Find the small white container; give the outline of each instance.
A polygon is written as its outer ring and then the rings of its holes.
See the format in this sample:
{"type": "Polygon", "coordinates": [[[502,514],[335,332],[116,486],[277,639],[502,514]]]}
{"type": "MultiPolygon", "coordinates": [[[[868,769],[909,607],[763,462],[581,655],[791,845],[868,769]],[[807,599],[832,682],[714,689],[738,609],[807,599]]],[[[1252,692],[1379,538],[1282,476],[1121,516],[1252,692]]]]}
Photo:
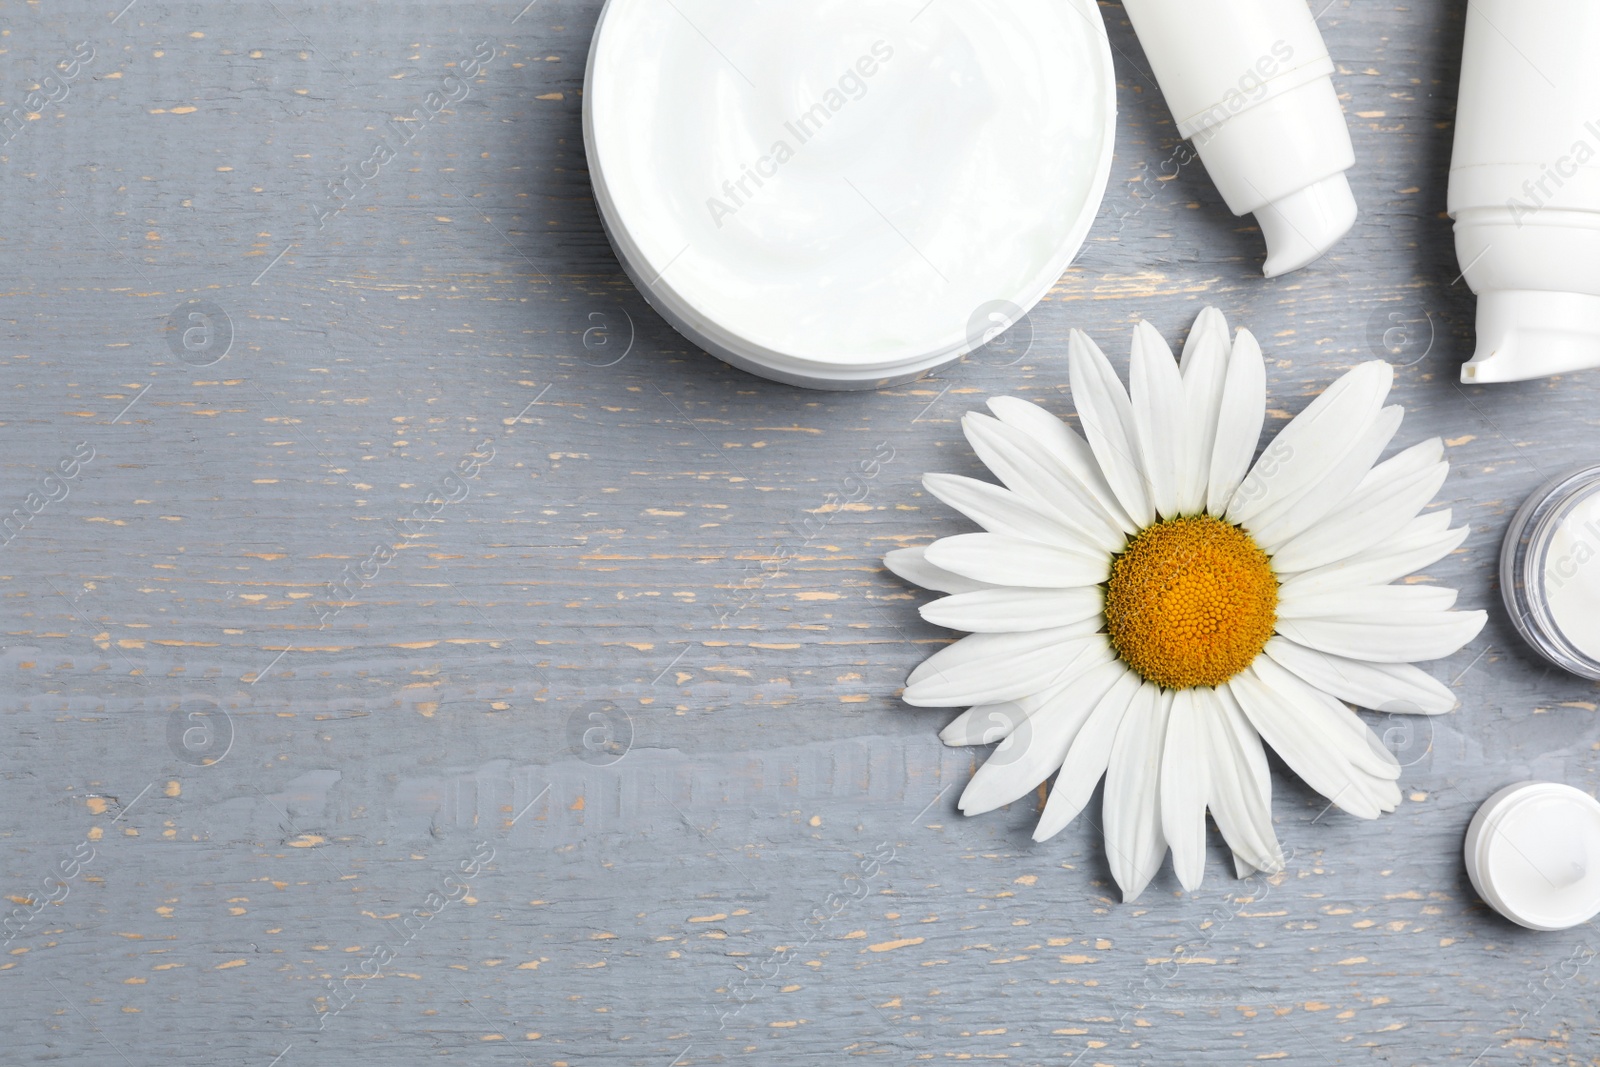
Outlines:
{"type": "Polygon", "coordinates": [[[1264,274],[1272,278],[1307,265],[1330,249],[1353,225],[1358,210],[1345,173],[1355,163],[1352,143],[1331,78],[1335,68],[1305,0],[1125,0],[1125,7],[1183,137],[1190,138],[1227,205],[1236,215],[1255,213],[1268,248],[1264,274]]]}
{"type": "Polygon", "coordinates": [[[1476,352],[1460,371],[1463,383],[1516,381],[1600,366],[1600,66],[1594,55],[1600,43],[1600,5],[1588,0],[1473,0],[1468,9],[1447,207],[1455,223],[1456,250],[1466,281],[1478,296],[1476,352]]]}
{"type": "Polygon", "coordinates": [[[1600,913],[1600,802],[1578,789],[1558,783],[1524,782],[1499,790],[1480,807],[1469,825],[1463,854],[1470,879],[1478,894],[1504,917],[1529,929],[1547,931],[1567,929],[1585,923],[1600,913]]]}
{"type": "Polygon", "coordinates": [[[1501,546],[1500,569],[1501,593],[1513,624],[1528,644],[1556,666],[1587,679],[1600,680],[1600,466],[1590,466],[1550,481],[1529,497],[1512,518],[1501,546]]]}

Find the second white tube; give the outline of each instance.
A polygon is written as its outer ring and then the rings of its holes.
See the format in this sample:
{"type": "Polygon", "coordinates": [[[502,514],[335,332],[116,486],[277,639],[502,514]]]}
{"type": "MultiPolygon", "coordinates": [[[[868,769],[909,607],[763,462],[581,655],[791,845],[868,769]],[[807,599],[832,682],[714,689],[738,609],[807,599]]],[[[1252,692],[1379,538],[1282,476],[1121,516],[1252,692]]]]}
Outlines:
{"type": "Polygon", "coordinates": [[[1333,63],[1305,0],[1126,0],[1124,4],[1183,137],[1190,138],[1227,205],[1236,215],[1255,214],[1268,246],[1264,274],[1271,278],[1299,268],[1320,257],[1351,229],[1358,210],[1345,173],[1354,164],[1353,147],[1332,82],[1333,63]]]}
{"type": "Polygon", "coordinates": [[[1592,0],[1474,0],[1468,8],[1448,198],[1462,274],[1478,298],[1476,351],[1460,372],[1464,383],[1517,381],[1600,366],[1600,67],[1594,55],[1600,40],[1600,6],[1592,0]]]}

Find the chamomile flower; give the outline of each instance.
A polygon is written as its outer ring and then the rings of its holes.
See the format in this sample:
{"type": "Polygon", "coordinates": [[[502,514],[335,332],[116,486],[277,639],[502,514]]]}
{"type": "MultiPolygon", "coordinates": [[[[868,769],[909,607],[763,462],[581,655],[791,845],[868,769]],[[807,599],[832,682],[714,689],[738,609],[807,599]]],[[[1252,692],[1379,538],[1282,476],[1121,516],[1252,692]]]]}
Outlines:
{"type": "Polygon", "coordinates": [[[1070,337],[1070,378],[1084,437],[1035,404],[1002,396],[962,421],[969,443],[1003,485],[941,473],[925,477],[927,490],[984,528],[887,555],[888,568],[911,582],[947,595],[922,607],[926,620],[970,634],[924,661],[909,676],[903,699],[915,706],[968,708],[940,734],[951,746],[1003,742],[972,778],[959,804],[971,816],[1021,799],[1056,774],[1033,837],[1047,840],[1077,817],[1104,776],[1103,825],[1111,871],[1128,901],[1143,892],[1170,848],[1179,882],[1192,891],[1204,875],[1207,810],[1235,855],[1237,872],[1281,870],[1284,858],[1272,823],[1267,744],[1309,785],[1347,812],[1369,820],[1398,806],[1400,764],[1348,704],[1381,711],[1438,714],[1456,706],[1449,688],[1412,664],[1453,654],[1482,630],[1484,611],[1454,611],[1455,590],[1400,581],[1454,551],[1467,536],[1445,510],[1424,512],[1448,474],[1441,441],[1430,439],[1378,462],[1401,424],[1402,408],[1384,405],[1394,373],[1384,361],[1363,362],[1335,382],[1254,456],[1265,418],[1265,367],[1260,347],[1246,329],[1230,341],[1223,315],[1208,307],[1198,318],[1179,361],[1146,322],[1136,329],[1127,391],[1101,351],[1080,331],[1070,337]]]}

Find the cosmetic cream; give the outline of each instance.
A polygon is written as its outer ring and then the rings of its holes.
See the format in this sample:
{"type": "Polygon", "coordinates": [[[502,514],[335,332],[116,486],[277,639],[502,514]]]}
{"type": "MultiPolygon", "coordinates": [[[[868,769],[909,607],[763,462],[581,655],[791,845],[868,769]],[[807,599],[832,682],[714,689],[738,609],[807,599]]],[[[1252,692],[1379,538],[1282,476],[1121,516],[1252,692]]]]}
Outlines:
{"type": "Polygon", "coordinates": [[[1478,298],[1476,351],[1461,371],[1462,382],[1479,383],[1521,380],[1600,366],[1600,68],[1593,51],[1600,40],[1600,5],[1589,0],[1474,0],[1466,9],[1465,40],[1447,206],[1455,225],[1456,251],[1465,279],[1478,298]]]}
{"type": "Polygon", "coordinates": [[[1523,504],[1510,523],[1502,547],[1500,567],[1502,594],[1513,623],[1525,640],[1550,662],[1582,677],[1600,680],[1600,465],[1579,470],[1546,484],[1523,504]]]}
{"type": "Polygon", "coordinates": [[[649,303],[690,340],[735,366],[790,384],[839,389],[875,388],[913,379],[956,360],[1015,323],[1060,280],[1097,214],[1112,159],[1116,92],[1109,42],[1094,0],[942,0],[923,9],[894,0],[768,0],[752,5],[713,0],[607,0],[591,46],[584,99],[585,144],[597,206],[618,258],[649,303]]]}
{"type": "Polygon", "coordinates": [[[1600,801],[1571,786],[1546,782],[1525,782],[1499,790],[1482,805],[1470,823],[1463,852],[1470,880],[1481,897],[1503,916],[1527,928],[1544,931],[1568,929],[1600,915],[1600,801]]]}
{"type": "Polygon", "coordinates": [[[1335,68],[1305,0],[1125,0],[1125,6],[1182,136],[1191,139],[1214,182],[1234,215],[1255,214],[1267,244],[1264,274],[1271,278],[1299,268],[1321,256],[1352,227],[1358,210],[1344,172],[1355,164],[1352,143],[1331,78],[1335,68]]]}

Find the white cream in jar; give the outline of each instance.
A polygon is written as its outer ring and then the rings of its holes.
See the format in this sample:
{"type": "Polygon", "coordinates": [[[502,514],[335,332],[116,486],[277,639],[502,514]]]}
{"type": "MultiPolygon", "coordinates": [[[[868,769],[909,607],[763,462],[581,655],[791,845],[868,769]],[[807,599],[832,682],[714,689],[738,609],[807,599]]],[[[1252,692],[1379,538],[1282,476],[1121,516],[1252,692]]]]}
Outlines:
{"type": "Polygon", "coordinates": [[[958,358],[1016,321],[1061,278],[1094,220],[1112,161],[1116,89],[1104,24],[1093,0],[937,0],[766,0],[754,5],[717,0],[607,0],[591,49],[584,102],[586,147],[598,208],[618,258],[652,306],[689,338],[730,363],[780,381],[829,388],[869,388],[914,378],[958,358]]]}
{"type": "Polygon", "coordinates": [[[1581,469],[1547,483],[1523,504],[1509,526],[1502,549],[1500,571],[1502,594],[1514,626],[1533,648],[1552,663],[1582,677],[1600,680],[1600,466],[1581,469]]]}

